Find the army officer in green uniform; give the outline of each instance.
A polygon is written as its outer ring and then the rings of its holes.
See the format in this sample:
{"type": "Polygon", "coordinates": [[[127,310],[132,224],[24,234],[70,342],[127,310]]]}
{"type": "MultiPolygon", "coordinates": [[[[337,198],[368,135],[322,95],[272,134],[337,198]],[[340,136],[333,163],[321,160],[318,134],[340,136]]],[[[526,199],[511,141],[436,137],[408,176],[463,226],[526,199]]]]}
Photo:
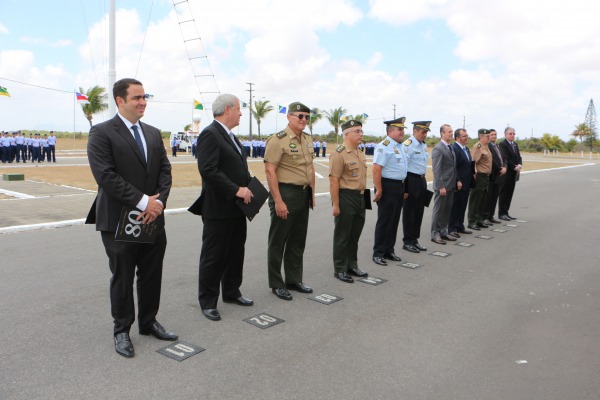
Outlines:
{"type": "Polygon", "coordinates": [[[270,208],[271,222],[268,238],[268,271],[269,285],[275,295],[283,300],[293,300],[288,289],[310,294],[314,290],[302,283],[303,273],[303,255],[305,247],[310,207],[314,205],[315,172],[313,167],[314,151],[312,137],[304,132],[311,110],[301,102],[294,102],[288,106],[288,126],[282,131],[271,136],[267,141],[264,158],[266,175],[270,192],[268,203],[270,208]],[[281,273],[282,260],[284,264],[285,281],[281,273]]]}
{"type": "Polygon", "coordinates": [[[358,145],[362,143],[363,133],[361,121],[350,120],[342,124],[344,139],[343,144],[337,147],[330,157],[329,170],[331,200],[335,226],[334,230],[333,249],[334,277],[344,282],[350,283],[354,281],[350,274],[360,277],[368,277],[367,273],[360,270],[357,264],[358,243],[365,221],[365,197],[367,168],[365,155],[358,149],[358,145]]]}

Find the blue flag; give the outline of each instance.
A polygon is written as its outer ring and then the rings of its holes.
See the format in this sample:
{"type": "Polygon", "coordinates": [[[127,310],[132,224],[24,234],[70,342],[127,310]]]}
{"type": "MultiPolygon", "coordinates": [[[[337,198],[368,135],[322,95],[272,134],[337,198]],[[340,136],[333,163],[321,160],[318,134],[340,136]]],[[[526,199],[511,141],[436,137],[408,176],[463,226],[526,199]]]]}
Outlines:
{"type": "Polygon", "coordinates": [[[279,105],[278,108],[279,106],[279,113],[285,114],[287,112],[287,108],[284,106],[279,105]]]}

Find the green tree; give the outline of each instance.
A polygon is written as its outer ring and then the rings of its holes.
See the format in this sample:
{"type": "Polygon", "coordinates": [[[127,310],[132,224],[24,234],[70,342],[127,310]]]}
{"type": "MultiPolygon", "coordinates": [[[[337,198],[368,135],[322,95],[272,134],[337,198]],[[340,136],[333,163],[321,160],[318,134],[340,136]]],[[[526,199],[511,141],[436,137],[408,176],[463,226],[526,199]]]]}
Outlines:
{"type": "Polygon", "coordinates": [[[311,137],[313,133],[313,124],[317,123],[319,121],[323,118],[323,112],[316,107],[312,109],[311,114],[309,118],[308,126],[310,131],[311,137]]]}
{"type": "Polygon", "coordinates": [[[552,135],[549,133],[544,133],[541,139],[540,140],[546,149],[550,151],[559,150],[561,145],[562,141],[557,135],[552,135]]]}
{"type": "Polygon", "coordinates": [[[93,115],[104,111],[108,109],[107,94],[104,88],[97,85],[92,87],[85,91],[80,87],[79,89],[80,93],[85,93],[88,99],[88,103],[80,105],[84,114],[89,122],[91,128],[92,124],[93,115]]]}
{"type": "Polygon", "coordinates": [[[341,123],[341,117],[348,111],[342,107],[337,108],[329,110],[324,112],[325,116],[327,120],[331,125],[334,129],[336,140],[336,144],[339,139],[339,130],[341,123]]]}
{"type": "Polygon", "coordinates": [[[188,124],[183,127],[183,131],[186,132],[191,131],[192,127],[192,124],[188,124]]]}
{"type": "Polygon", "coordinates": [[[265,100],[263,101],[259,100],[254,102],[253,106],[250,110],[257,123],[258,127],[258,138],[261,139],[261,129],[260,131],[261,120],[265,118],[268,113],[274,109],[273,105],[269,105],[269,100],[265,100]]]}
{"type": "Polygon", "coordinates": [[[574,138],[578,138],[580,141],[580,143],[582,143],[584,138],[587,138],[590,134],[590,129],[585,123],[581,123],[577,125],[576,125],[574,130],[571,134],[574,138]]]}

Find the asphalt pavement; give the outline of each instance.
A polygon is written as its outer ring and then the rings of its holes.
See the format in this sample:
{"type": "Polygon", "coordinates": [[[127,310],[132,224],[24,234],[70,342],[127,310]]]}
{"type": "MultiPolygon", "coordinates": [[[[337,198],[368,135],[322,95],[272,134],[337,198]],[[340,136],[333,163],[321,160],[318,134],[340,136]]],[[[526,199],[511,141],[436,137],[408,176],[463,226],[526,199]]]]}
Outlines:
{"type": "MultiPolygon", "coordinates": [[[[333,278],[332,253],[333,220],[327,196],[319,197],[311,216],[304,262],[304,281],[315,288],[315,295],[326,294],[343,300],[324,305],[294,291],[294,301],[280,301],[268,289],[266,265],[268,214],[266,206],[249,225],[242,293],[256,302],[252,308],[218,302],[223,321],[212,322],[202,316],[197,300],[197,280],[202,224],[200,218],[184,212],[166,215],[168,241],[163,278],[161,308],[157,319],[189,345],[206,349],[180,362],[156,352],[170,343],[130,331],[137,356],[127,360],[114,352],[108,288],[110,274],[99,234],[92,227],[75,223],[63,228],[13,231],[5,230],[0,235],[1,356],[0,361],[0,399],[283,399],[597,399],[600,392],[600,345],[597,338],[600,327],[600,280],[597,251],[600,216],[600,166],[592,165],[526,174],[517,185],[511,213],[522,221],[493,227],[506,232],[484,232],[490,239],[464,235],[460,240],[473,246],[439,245],[429,242],[430,209],[426,210],[420,240],[430,251],[416,255],[395,248],[403,260],[421,265],[416,270],[393,263],[384,268],[371,262],[376,210],[368,211],[359,250],[359,266],[380,282],[346,284],[333,278]],[[263,314],[285,321],[263,330],[243,320],[263,314]],[[431,255],[435,251],[449,253],[447,257],[431,255]]],[[[64,193],[59,198],[68,219],[73,197],[84,205],[94,194],[64,193]]],[[[0,200],[2,220],[12,210],[35,199],[0,200]]],[[[186,193],[175,191],[183,206],[198,194],[195,188],[186,193]]]]}

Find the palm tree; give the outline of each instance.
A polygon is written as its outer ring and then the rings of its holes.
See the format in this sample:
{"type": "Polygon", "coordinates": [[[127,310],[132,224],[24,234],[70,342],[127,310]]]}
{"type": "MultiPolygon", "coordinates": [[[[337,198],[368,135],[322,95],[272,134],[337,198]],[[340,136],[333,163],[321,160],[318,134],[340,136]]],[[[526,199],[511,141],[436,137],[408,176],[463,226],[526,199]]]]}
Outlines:
{"type": "Polygon", "coordinates": [[[576,124],[575,130],[570,135],[576,138],[580,138],[579,139],[582,144],[583,139],[588,137],[590,134],[590,130],[586,123],[581,123],[577,125],[576,124]]]}
{"type": "Polygon", "coordinates": [[[265,118],[268,113],[274,109],[273,105],[269,105],[269,100],[265,100],[263,101],[259,100],[254,102],[253,106],[250,110],[256,121],[258,126],[258,138],[260,139],[261,136],[260,129],[261,120],[265,118]]]}
{"type": "Polygon", "coordinates": [[[90,124],[90,127],[92,127],[92,121],[93,115],[104,111],[108,109],[107,94],[104,88],[97,85],[92,87],[85,91],[80,87],[79,89],[80,93],[84,93],[87,97],[89,102],[81,105],[83,112],[90,124]]]}
{"type": "Polygon", "coordinates": [[[312,136],[313,132],[313,124],[317,123],[319,121],[323,118],[323,113],[316,107],[311,110],[311,115],[310,115],[308,124],[311,136],[312,136]]]}
{"type": "Polygon", "coordinates": [[[183,131],[186,132],[191,131],[192,127],[192,124],[188,124],[183,127],[183,131]]]}
{"type": "Polygon", "coordinates": [[[367,114],[361,113],[363,114],[358,114],[351,118],[358,121],[364,124],[364,123],[367,119],[368,118],[367,114]]]}
{"type": "Polygon", "coordinates": [[[342,107],[340,107],[336,109],[332,109],[324,112],[327,120],[331,124],[334,129],[334,130],[336,137],[336,142],[337,144],[339,138],[338,135],[340,124],[340,120],[343,115],[348,111],[342,107]]]}

